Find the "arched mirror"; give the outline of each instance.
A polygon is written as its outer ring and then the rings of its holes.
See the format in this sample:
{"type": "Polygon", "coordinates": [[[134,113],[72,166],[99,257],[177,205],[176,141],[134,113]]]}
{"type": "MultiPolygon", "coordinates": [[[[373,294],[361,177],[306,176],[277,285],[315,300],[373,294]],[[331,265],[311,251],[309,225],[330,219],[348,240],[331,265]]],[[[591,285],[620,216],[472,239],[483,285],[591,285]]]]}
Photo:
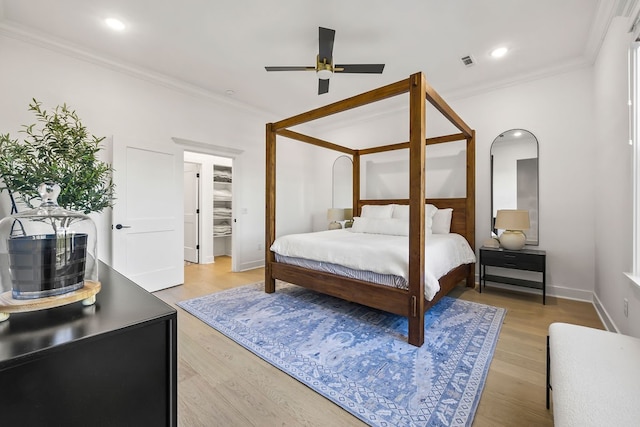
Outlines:
{"type": "Polygon", "coordinates": [[[347,156],[339,156],[334,162],[332,172],[332,207],[340,209],[348,209],[352,208],[353,200],[353,193],[352,189],[353,181],[353,164],[351,158],[347,156]]]}
{"type": "Polygon", "coordinates": [[[538,166],[538,141],[532,133],[523,129],[512,129],[502,133],[493,141],[490,152],[491,158],[491,229],[495,233],[499,232],[494,227],[497,211],[503,209],[512,209],[527,210],[529,214],[530,230],[524,230],[527,245],[538,245],[539,239],[538,166]]]}

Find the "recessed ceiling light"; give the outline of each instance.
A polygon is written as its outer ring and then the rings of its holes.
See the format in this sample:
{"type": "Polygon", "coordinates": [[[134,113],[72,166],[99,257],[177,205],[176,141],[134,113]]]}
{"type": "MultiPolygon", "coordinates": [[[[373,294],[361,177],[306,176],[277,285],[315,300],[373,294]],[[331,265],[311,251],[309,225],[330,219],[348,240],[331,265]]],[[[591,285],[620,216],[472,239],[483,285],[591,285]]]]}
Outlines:
{"type": "Polygon", "coordinates": [[[500,47],[495,49],[491,52],[491,56],[495,58],[500,58],[504,56],[508,52],[508,48],[506,47],[500,47]]]}
{"type": "Polygon", "coordinates": [[[521,136],[522,134],[523,133],[519,131],[515,131],[517,132],[514,132],[514,136],[517,137],[521,136]]]}
{"type": "Polygon", "coordinates": [[[121,21],[115,18],[106,18],[105,21],[106,25],[110,28],[116,31],[123,31],[125,28],[125,24],[121,21]]]}

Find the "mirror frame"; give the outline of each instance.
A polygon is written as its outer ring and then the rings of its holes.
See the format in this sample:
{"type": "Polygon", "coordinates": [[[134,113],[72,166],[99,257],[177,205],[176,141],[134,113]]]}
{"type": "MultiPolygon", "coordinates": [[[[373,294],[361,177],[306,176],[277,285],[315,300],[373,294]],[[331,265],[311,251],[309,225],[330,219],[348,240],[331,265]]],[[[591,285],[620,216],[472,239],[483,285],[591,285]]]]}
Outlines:
{"type": "Polygon", "coordinates": [[[526,132],[531,136],[536,145],[535,149],[537,162],[536,163],[536,194],[535,209],[536,213],[531,220],[532,229],[535,224],[536,232],[536,238],[532,239],[527,236],[526,245],[534,246],[538,246],[540,238],[539,233],[540,229],[539,222],[540,215],[539,206],[540,206],[539,199],[539,142],[535,134],[528,130],[520,128],[513,128],[500,133],[493,141],[490,147],[490,227],[492,233],[496,233],[494,226],[494,145],[506,133],[519,131],[526,132]]]}
{"type": "Polygon", "coordinates": [[[332,208],[353,208],[353,161],[350,156],[342,155],[334,160],[332,168],[332,208]],[[336,206],[337,197],[336,196],[337,191],[336,185],[339,183],[344,184],[348,181],[348,192],[344,190],[344,198],[341,193],[339,200],[348,200],[348,206],[336,206]],[[344,170],[340,170],[341,165],[345,160],[348,161],[348,171],[346,170],[347,164],[344,165],[344,170]]]}

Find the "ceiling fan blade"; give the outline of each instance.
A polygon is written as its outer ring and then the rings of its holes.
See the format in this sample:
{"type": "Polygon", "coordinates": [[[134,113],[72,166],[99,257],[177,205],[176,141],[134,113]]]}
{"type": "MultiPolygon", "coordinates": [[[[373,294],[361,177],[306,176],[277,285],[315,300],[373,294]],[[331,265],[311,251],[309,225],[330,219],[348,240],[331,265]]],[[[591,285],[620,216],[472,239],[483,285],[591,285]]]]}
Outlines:
{"type": "Polygon", "coordinates": [[[319,58],[318,58],[321,63],[326,59],[327,64],[332,64],[332,55],[335,36],[335,30],[319,27],[319,58]]]}
{"type": "Polygon", "coordinates": [[[382,74],[385,64],[346,64],[344,65],[334,65],[334,72],[347,73],[371,73],[382,74]]]}
{"type": "Polygon", "coordinates": [[[315,71],[315,67],[311,66],[265,66],[266,71],[315,71]]]}
{"type": "Polygon", "coordinates": [[[318,95],[328,93],[329,89],[329,84],[330,80],[328,79],[319,79],[318,91],[318,95]]]}

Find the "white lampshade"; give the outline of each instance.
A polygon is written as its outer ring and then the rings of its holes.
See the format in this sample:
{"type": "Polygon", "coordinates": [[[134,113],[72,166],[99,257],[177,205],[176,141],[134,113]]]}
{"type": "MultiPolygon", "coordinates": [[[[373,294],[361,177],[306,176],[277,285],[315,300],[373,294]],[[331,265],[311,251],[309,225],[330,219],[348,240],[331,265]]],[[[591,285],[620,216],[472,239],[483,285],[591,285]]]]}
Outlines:
{"type": "Polygon", "coordinates": [[[345,209],[333,208],[331,208],[327,210],[327,219],[330,221],[341,221],[345,219],[345,209]]]}
{"type": "Polygon", "coordinates": [[[496,218],[495,227],[496,229],[509,230],[526,230],[530,228],[529,214],[529,210],[498,210],[496,218]]]}
{"type": "Polygon", "coordinates": [[[352,220],[353,218],[353,209],[349,208],[345,209],[344,210],[344,219],[348,220],[352,220]]]}

